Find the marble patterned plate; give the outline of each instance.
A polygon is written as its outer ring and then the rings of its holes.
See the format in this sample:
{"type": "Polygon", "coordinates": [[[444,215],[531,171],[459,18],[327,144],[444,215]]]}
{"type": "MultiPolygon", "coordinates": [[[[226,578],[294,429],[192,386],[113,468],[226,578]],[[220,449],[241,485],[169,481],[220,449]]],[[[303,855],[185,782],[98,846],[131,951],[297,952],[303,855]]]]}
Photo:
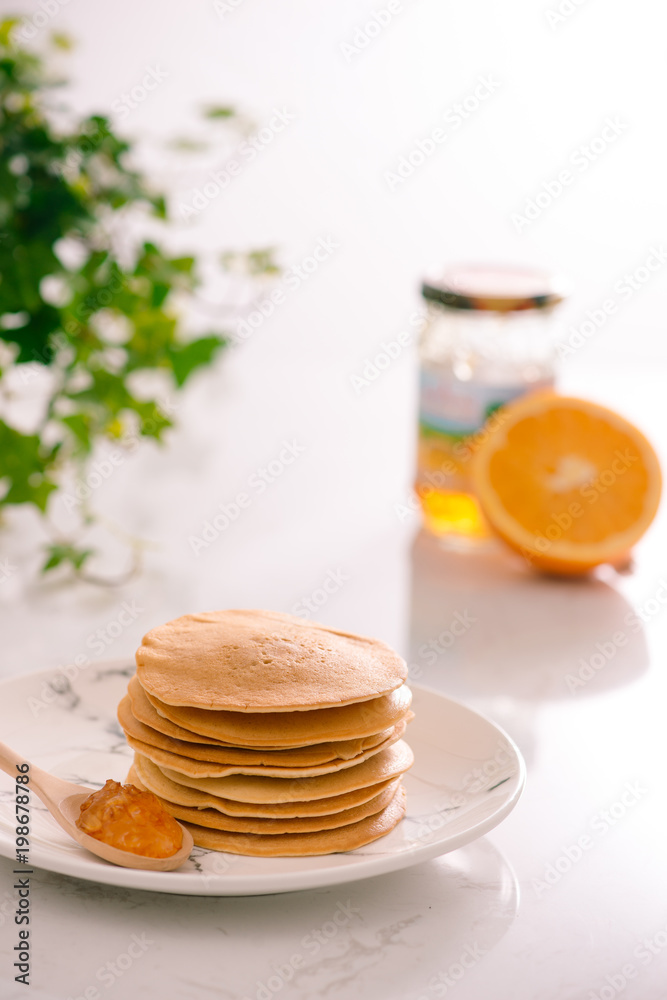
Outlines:
{"type": "MultiPolygon", "coordinates": [[[[175,872],[160,873],[119,868],[92,856],[68,838],[33,795],[29,858],[36,867],[100,883],[168,893],[220,896],[270,894],[350,882],[404,868],[460,848],[491,830],[508,815],[520,797],[525,779],[525,764],[516,746],[502,730],[472,710],[436,692],[413,685],[415,717],[406,736],[415,753],[415,764],[405,778],[408,806],[407,815],[391,833],[372,844],[351,852],[304,858],[254,858],[195,849],[187,864],[175,872]]],[[[58,669],[12,678],[0,683],[0,738],[38,766],[69,780],[99,788],[107,778],[125,780],[132,757],[114,713],[135,667],[129,661],[107,661],[68,670],[69,678],[58,669]]],[[[0,773],[0,855],[15,859],[14,791],[10,777],[0,773]]]]}

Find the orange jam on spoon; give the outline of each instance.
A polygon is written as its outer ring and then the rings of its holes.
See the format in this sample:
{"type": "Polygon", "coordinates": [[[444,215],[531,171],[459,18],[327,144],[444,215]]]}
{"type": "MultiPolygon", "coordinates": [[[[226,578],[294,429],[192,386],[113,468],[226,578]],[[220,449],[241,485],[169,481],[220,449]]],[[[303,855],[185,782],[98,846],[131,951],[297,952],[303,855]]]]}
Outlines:
{"type": "Polygon", "coordinates": [[[182,846],[182,829],[175,819],[168,813],[154,794],[148,791],[143,791],[131,784],[123,784],[109,779],[102,788],[94,792],[81,804],[79,817],[76,821],[77,828],[88,835],[115,848],[146,857],[157,858],[167,858],[175,854],[182,846]]]}

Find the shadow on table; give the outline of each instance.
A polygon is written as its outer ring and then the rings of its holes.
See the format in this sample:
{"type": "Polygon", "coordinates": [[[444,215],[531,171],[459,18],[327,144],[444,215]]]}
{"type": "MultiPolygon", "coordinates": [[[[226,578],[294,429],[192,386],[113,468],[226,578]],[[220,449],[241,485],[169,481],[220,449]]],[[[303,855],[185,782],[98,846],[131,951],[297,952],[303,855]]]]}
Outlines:
{"type": "Polygon", "coordinates": [[[543,703],[595,697],[636,681],[647,670],[649,658],[644,626],[636,611],[620,592],[598,577],[566,579],[538,575],[499,548],[477,553],[446,551],[431,534],[419,533],[412,548],[411,619],[408,659],[411,679],[470,704],[500,722],[519,743],[528,763],[533,755],[535,715],[543,703]]]}
{"type": "Polygon", "coordinates": [[[422,531],[415,540],[412,555],[411,625],[409,662],[411,678],[457,697],[499,695],[535,701],[597,694],[635,681],[649,666],[644,627],[632,606],[616,589],[597,578],[565,579],[541,576],[511,561],[501,551],[475,554],[449,552],[438,545],[437,541],[422,531]]]}

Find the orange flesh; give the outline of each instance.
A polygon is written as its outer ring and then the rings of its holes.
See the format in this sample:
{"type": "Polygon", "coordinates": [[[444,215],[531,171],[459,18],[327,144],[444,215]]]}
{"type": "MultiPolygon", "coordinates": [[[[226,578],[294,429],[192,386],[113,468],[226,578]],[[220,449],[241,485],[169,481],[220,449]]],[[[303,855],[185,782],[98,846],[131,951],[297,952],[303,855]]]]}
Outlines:
{"type": "Polygon", "coordinates": [[[131,784],[123,784],[109,779],[101,789],[93,793],[82,803],[76,825],[78,829],[92,837],[111,846],[137,855],[154,858],[165,858],[173,856],[182,846],[182,829],[173,817],[169,815],[153,793],[140,790],[131,784]]]}
{"type": "Polygon", "coordinates": [[[475,480],[484,512],[498,533],[537,566],[554,572],[580,572],[606,561],[616,562],[640,538],[654,516],[660,495],[660,470],[654,451],[639,430],[612,412],[585,401],[551,395],[507,406],[504,421],[477,454],[475,480]]]}
{"type": "Polygon", "coordinates": [[[574,520],[567,533],[568,540],[595,543],[608,537],[609,533],[626,530],[641,516],[648,478],[635,442],[626,434],[587,414],[579,414],[575,425],[571,413],[555,410],[540,418],[530,418],[510,429],[507,437],[508,449],[492,456],[490,473],[498,498],[505,508],[520,513],[523,526],[532,532],[543,531],[554,514],[565,513],[572,502],[584,507],[584,513],[574,520]],[[624,488],[622,496],[613,488],[621,477],[624,488]],[[525,460],[526,453],[536,456],[529,466],[525,460]],[[530,503],[520,503],[529,491],[530,503]]]}

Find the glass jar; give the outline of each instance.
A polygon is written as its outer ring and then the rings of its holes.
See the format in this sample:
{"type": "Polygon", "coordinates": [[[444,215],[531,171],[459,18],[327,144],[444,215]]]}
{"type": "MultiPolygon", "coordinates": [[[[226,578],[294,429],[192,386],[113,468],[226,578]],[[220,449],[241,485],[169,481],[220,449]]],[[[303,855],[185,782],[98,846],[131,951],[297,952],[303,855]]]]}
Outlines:
{"type": "Polygon", "coordinates": [[[421,291],[427,303],[427,316],[420,343],[420,391],[418,465],[416,487],[427,528],[455,547],[477,545],[489,539],[490,534],[472,489],[469,472],[471,458],[495,410],[510,400],[531,391],[554,387],[556,346],[551,320],[554,307],[565,297],[562,283],[541,271],[500,267],[461,266],[450,270],[438,280],[425,280],[421,291]]]}

